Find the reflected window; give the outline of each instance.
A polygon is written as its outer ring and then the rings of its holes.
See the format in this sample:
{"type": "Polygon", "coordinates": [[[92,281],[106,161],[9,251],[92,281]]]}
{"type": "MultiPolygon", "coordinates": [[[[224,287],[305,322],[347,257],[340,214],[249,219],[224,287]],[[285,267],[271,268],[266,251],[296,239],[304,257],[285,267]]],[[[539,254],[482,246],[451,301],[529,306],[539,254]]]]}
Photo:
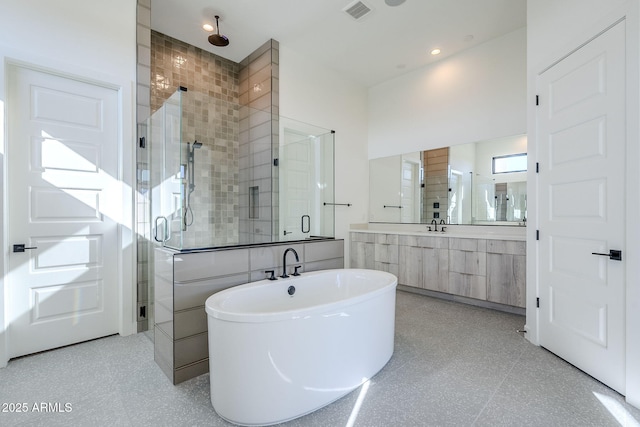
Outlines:
{"type": "Polygon", "coordinates": [[[492,168],[493,174],[523,172],[527,172],[527,153],[516,154],[503,156],[497,156],[492,158],[492,168]]]}

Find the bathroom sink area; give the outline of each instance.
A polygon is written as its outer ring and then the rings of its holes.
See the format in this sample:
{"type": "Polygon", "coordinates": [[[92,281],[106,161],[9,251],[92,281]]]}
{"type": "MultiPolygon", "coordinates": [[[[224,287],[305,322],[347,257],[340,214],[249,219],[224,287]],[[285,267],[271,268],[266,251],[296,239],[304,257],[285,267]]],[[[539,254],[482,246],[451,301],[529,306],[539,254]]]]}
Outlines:
{"type": "Polygon", "coordinates": [[[363,224],[351,224],[350,231],[363,233],[409,235],[457,238],[504,240],[526,241],[526,226],[513,227],[491,226],[438,224],[438,231],[428,230],[429,224],[402,224],[380,223],[367,223],[363,224]],[[440,231],[440,227],[444,225],[445,232],[440,231]]]}
{"type": "Polygon", "coordinates": [[[350,259],[352,268],[371,268],[398,274],[398,285],[404,290],[422,293],[437,297],[495,309],[523,314],[526,303],[526,227],[468,226],[446,226],[445,232],[429,230],[424,224],[400,227],[389,224],[365,224],[359,228],[352,226],[350,233],[350,259]]]}

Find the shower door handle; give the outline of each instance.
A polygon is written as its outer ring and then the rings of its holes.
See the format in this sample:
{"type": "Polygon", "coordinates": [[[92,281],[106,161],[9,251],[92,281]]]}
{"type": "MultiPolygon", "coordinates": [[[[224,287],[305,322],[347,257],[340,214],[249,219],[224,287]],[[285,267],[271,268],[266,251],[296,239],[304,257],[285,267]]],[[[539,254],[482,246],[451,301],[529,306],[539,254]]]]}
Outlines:
{"type": "Polygon", "coordinates": [[[302,233],[309,233],[310,231],[310,216],[308,215],[302,215],[301,220],[301,229],[302,233]],[[307,220],[306,225],[307,225],[305,230],[305,217],[307,220]]]}
{"type": "Polygon", "coordinates": [[[161,242],[161,243],[165,242],[169,240],[168,223],[167,218],[163,216],[158,216],[155,220],[155,225],[154,238],[157,242],[161,242]],[[158,237],[159,221],[162,221],[160,220],[164,221],[164,232],[162,238],[159,239],[158,237]]]}

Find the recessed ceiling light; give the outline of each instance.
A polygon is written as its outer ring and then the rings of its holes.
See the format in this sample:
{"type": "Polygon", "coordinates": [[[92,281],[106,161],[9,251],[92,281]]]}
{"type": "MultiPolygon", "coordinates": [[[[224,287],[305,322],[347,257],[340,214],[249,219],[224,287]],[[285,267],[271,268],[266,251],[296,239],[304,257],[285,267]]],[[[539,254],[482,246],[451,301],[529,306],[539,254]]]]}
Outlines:
{"type": "Polygon", "coordinates": [[[430,51],[431,55],[437,55],[441,53],[441,50],[438,48],[436,48],[430,51]]]}
{"type": "Polygon", "coordinates": [[[392,6],[393,7],[398,6],[405,2],[405,0],[385,0],[385,2],[388,6],[392,6]]]}
{"type": "Polygon", "coordinates": [[[205,31],[212,32],[214,29],[214,27],[210,24],[207,23],[202,26],[202,27],[205,31]]]}

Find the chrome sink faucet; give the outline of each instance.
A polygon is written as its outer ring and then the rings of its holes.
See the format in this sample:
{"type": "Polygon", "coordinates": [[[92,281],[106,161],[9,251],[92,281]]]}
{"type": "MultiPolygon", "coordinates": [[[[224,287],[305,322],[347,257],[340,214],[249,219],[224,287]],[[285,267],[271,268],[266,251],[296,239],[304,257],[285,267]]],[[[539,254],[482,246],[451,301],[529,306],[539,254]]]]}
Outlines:
{"type": "MultiPolygon", "coordinates": [[[[286,265],[286,259],[287,255],[291,250],[295,256],[296,263],[297,262],[299,262],[299,258],[297,253],[294,248],[289,248],[284,251],[283,258],[283,272],[281,276],[279,277],[283,278],[287,278],[290,276],[287,274],[286,265]]],[[[297,274],[297,268],[294,274],[295,275],[300,275],[299,273],[297,274]]]]}

